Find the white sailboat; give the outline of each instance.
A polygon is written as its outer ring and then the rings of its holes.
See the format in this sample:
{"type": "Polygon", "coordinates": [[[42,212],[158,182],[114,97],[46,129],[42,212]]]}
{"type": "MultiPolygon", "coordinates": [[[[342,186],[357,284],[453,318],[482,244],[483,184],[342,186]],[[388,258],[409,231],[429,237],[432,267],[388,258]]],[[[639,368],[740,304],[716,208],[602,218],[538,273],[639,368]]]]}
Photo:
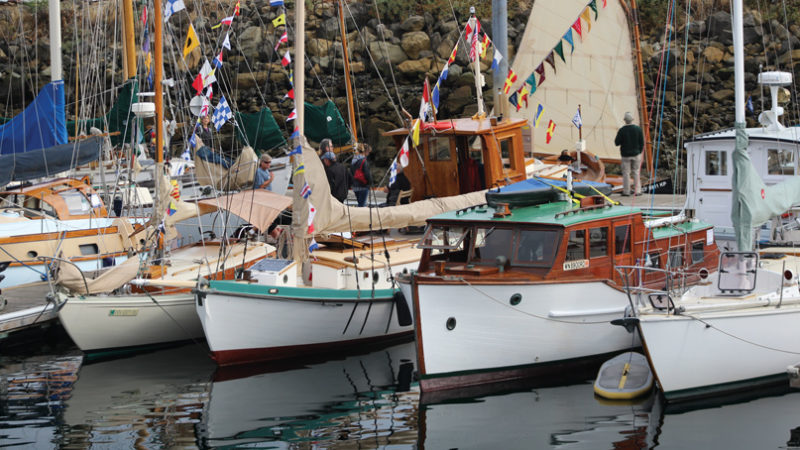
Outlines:
{"type": "Polygon", "coordinates": [[[650,293],[638,291],[638,295],[648,306],[638,308],[637,324],[646,352],[660,387],[668,401],[679,401],[729,393],[775,382],[788,383],[786,368],[800,360],[800,329],[796,326],[800,318],[800,292],[797,273],[800,268],[800,260],[773,251],[771,259],[750,251],[753,243],[753,228],[786,210],[800,195],[800,181],[794,179],[768,187],[760,178],[748,155],[748,134],[754,134],[745,130],[742,19],[742,1],[736,0],[732,6],[736,97],[735,130],[736,146],[732,156],[733,166],[732,222],[736,233],[736,242],[739,252],[725,252],[721,255],[719,272],[709,277],[704,285],[695,287],[673,300],[668,293],[650,293]]]}

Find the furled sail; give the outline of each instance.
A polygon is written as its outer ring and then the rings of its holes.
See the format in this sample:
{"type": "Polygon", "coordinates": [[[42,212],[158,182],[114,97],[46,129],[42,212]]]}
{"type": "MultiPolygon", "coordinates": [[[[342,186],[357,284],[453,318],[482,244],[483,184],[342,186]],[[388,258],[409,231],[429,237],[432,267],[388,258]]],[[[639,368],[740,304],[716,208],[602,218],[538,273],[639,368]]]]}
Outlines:
{"type": "Polygon", "coordinates": [[[4,186],[13,181],[24,181],[39,178],[51,177],[63,172],[99,159],[103,141],[103,137],[92,137],[80,141],[22,153],[0,154],[0,186],[4,186]]]}
{"type": "Polygon", "coordinates": [[[532,150],[537,153],[559,154],[562,149],[573,149],[578,139],[578,129],[571,123],[580,104],[582,112],[582,128],[587,150],[604,159],[619,160],[620,156],[614,140],[626,110],[637,116],[638,106],[631,38],[626,15],[621,1],[595,2],[597,14],[590,8],[588,0],[564,0],[556,2],[534,1],[529,20],[512,67],[518,78],[512,89],[519,89],[532,73],[538,86],[518,112],[511,106],[511,116],[527,118],[532,125],[532,150]],[[555,126],[551,140],[547,143],[547,129],[551,119],[555,126]],[[544,108],[537,127],[535,118],[539,104],[544,108]],[[534,72],[541,65],[546,79],[539,84],[540,74],[534,72]],[[571,27],[577,20],[580,24],[582,37],[571,27]],[[571,35],[573,46],[564,37],[568,31],[571,35]],[[561,50],[565,61],[561,59],[556,47],[561,50]],[[591,21],[589,30],[586,17],[591,21]],[[548,61],[553,61],[555,70],[548,61]]]}

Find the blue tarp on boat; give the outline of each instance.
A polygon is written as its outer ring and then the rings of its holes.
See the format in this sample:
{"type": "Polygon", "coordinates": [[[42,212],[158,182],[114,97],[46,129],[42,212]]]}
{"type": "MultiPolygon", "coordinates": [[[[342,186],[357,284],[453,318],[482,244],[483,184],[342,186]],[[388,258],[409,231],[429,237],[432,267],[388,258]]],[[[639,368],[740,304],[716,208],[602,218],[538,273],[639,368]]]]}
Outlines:
{"type": "Polygon", "coordinates": [[[66,127],[64,81],[60,80],[47,84],[27,108],[8,122],[0,126],[0,155],[6,155],[31,151],[66,144],[68,140],[66,127]]]}
{"type": "Polygon", "coordinates": [[[59,173],[99,159],[104,137],[95,136],[75,143],[70,143],[23,153],[14,153],[6,155],[0,155],[0,186],[4,186],[13,181],[24,181],[39,178],[54,176],[59,173]]]}
{"type": "MultiPolygon", "coordinates": [[[[486,196],[487,202],[490,206],[494,206],[498,203],[508,203],[510,207],[538,204],[556,200],[564,193],[558,188],[566,189],[566,180],[546,179],[536,177],[487,191],[486,196]]],[[[572,190],[579,195],[598,195],[598,192],[608,196],[612,192],[612,186],[606,183],[586,181],[574,181],[572,190]]]]}

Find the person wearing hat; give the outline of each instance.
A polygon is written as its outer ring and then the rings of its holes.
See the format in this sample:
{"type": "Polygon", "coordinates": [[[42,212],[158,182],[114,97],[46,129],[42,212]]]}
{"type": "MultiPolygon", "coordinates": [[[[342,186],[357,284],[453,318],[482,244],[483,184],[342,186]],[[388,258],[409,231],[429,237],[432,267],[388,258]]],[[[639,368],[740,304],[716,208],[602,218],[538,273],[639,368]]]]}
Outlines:
{"type": "Polygon", "coordinates": [[[644,138],[642,130],[638,125],[633,124],[634,117],[630,112],[626,112],[624,116],[625,125],[619,129],[615,139],[615,145],[620,146],[621,163],[623,182],[623,196],[631,196],[631,185],[630,187],[631,172],[633,176],[635,190],[634,191],[635,195],[641,195],[640,169],[642,161],[642,153],[644,146],[644,138]]]}
{"type": "Polygon", "coordinates": [[[258,167],[256,171],[254,182],[254,189],[261,189],[272,190],[271,184],[275,176],[270,171],[271,157],[266,152],[260,156],[258,167]]]}
{"type": "Polygon", "coordinates": [[[330,139],[323,139],[320,144],[321,159],[325,167],[325,171],[329,184],[332,196],[342,203],[346,200],[350,186],[352,183],[352,176],[345,166],[338,162],[335,155],[332,150],[332,143],[330,139]]]}

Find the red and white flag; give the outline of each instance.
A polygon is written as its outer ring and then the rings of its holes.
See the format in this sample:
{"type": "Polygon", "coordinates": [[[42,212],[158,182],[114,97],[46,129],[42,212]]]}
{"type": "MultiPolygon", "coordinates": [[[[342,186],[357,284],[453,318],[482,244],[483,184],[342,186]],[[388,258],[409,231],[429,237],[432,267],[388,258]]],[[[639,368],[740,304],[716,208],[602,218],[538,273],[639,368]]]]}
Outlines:
{"type": "Polygon", "coordinates": [[[287,32],[284,31],[284,32],[278,40],[275,46],[275,51],[277,51],[279,47],[282,43],[288,43],[288,36],[287,32]]]}
{"type": "Polygon", "coordinates": [[[313,234],[314,232],[314,227],[313,220],[316,213],[316,209],[310,201],[308,203],[309,207],[308,216],[308,234],[313,234]]]}
{"type": "Polygon", "coordinates": [[[409,162],[409,151],[408,136],[404,142],[400,150],[398,160],[401,166],[404,167],[408,166],[409,162]]]}
{"type": "Polygon", "coordinates": [[[287,50],[284,55],[281,62],[284,67],[289,66],[287,65],[291,64],[291,57],[289,51],[287,50]]]}

